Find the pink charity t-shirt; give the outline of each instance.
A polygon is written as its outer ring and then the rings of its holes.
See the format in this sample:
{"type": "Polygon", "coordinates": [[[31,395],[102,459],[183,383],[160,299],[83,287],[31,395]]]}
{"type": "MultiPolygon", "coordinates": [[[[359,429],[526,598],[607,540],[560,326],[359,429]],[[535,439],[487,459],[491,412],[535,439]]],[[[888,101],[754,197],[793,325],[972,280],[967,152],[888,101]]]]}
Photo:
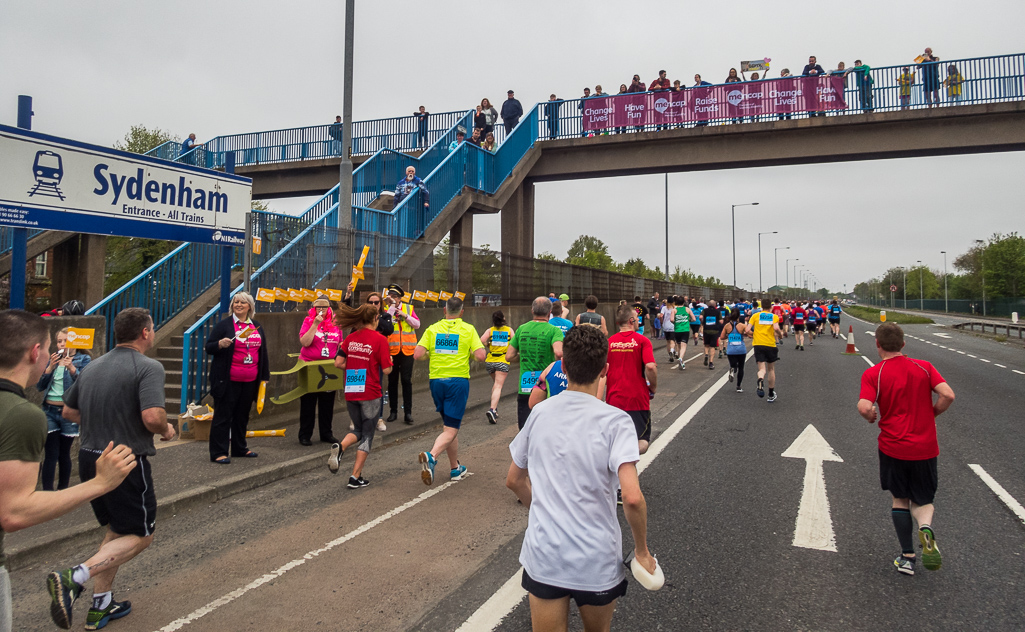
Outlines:
{"type": "Polygon", "coordinates": [[[257,379],[258,373],[259,351],[263,341],[258,329],[250,323],[246,323],[236,320],[234,326],[236,333],[233,356],[230,371],[230,380],[238,382],[251,382],[257,379]]]}
{"type": "MultiPolygon", "coordinates": [[[[306,347],[302,347],[299,358],[304,361],[333,360],[337,354],[339,345],[343,338],[342,332],[333,324],[333,314],[329,308],[324,320],[320,325],[314,336],[312,343],[306,347]]],[[[304,321],[300,330],[300,337],[306,334],[313,325],[317,310],[311,309],[309,315],[304,321]]]]}

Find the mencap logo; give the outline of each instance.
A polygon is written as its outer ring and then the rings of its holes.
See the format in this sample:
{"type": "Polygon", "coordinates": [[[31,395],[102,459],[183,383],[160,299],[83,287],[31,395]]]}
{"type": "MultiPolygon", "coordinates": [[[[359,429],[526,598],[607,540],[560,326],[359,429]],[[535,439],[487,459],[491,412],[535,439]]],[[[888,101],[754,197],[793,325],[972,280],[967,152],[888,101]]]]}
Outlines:
{"type": "Polygon", "coordinates": [[[654,109],[661,114],[665,112],[669,107],[669,102],[666,98],[662,97],[657,99],[654,103],[654,109]]]}
{"type": "Polygon", "coordinates": [[[72,342],[75,341],[78,336],[78,334],[74,331],[69,330],[68,334],[67,335],[67,340],[72,342]]]}
{"type": "Polygon", "coordinates": [[[736,106],[740,104],[744,100],[744,96],[742,92],[738,90],[731,90],[727,96],[727,100],[731,105],[736,106]]]}

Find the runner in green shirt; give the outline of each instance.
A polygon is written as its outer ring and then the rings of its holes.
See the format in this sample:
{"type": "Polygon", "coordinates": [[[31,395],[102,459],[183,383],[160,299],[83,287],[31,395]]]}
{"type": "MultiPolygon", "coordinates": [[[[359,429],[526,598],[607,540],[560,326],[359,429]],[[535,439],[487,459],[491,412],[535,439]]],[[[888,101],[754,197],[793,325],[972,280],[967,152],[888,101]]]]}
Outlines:
{"type": "Polygon", "coordinates": [[[521,430],[530,413],[529,402],[530,394],[542,371],[553,362],[562,357],[562,341],[564,336],[562,331],[548,322],[548,316],[551,311],[551,302],[547,297],[537,297],[532,304],[532,320],[522,325],[518,328],[506,354],[506,360],[510,362],[520,356],[517,405],[518,426],[521,430]]]}
{"type": "Polygon", "coordinates": [[[419,453],[423,482],[429,486],[433,481],[437,455],[447,451],[451,464],[450,476],[451,480],[460,480],[468,469],[459,463],[457,436],[469,394],[469,361],[483,362],[487,354],[476,330],[461,319],[463,312],[463,301],[453,296],[446,301],[445,318],[426,329],[414,351],[414,360],[430,359],[430,389],[437,411],[441,414],[444,426],[442,433],[437,437],[431,451],[419,453]]]}

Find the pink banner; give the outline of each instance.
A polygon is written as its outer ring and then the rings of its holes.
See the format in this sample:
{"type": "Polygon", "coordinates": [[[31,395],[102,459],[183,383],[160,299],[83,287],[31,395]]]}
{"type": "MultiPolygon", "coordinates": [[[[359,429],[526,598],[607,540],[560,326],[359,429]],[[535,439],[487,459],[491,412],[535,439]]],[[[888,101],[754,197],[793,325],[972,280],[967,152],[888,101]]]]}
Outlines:
{"type": "Polygon", "coordinates": [[[847,108],[843,95],[844,81],[840,76],[822,77],[798,77],[736,83],[704,87],[688,88],[679,92],[667,91],[585,99],[583,111],[583,131],[597,131],[609,128],[649,125],[667,125],[680,123],[770,115],[842,110],[847,108]]]}

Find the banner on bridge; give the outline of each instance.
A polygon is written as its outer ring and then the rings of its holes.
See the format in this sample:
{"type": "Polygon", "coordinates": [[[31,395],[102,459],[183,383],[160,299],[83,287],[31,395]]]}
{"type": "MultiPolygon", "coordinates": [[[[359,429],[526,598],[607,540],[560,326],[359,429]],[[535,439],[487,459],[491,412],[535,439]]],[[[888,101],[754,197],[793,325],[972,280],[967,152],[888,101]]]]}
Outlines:
{"type": "Polygon", "coordinates": [[[648,125],[663,125],[719,119],[829,111],[846,109],[843,91],[844,82],[841,76],[822,77],[798,77],[689,88],[679,92],[667,91],[623,95],[601,98],[588,98],[583,101],[583,130],[597,131],[609,128],[648,125]]]}
{"type": "Polygon", "coordinates": [[[245,217],[251,206],[251,179],[0,125],[0,225],[49,230],[58,230],[237,246],[245,243],[245,217]]]}

